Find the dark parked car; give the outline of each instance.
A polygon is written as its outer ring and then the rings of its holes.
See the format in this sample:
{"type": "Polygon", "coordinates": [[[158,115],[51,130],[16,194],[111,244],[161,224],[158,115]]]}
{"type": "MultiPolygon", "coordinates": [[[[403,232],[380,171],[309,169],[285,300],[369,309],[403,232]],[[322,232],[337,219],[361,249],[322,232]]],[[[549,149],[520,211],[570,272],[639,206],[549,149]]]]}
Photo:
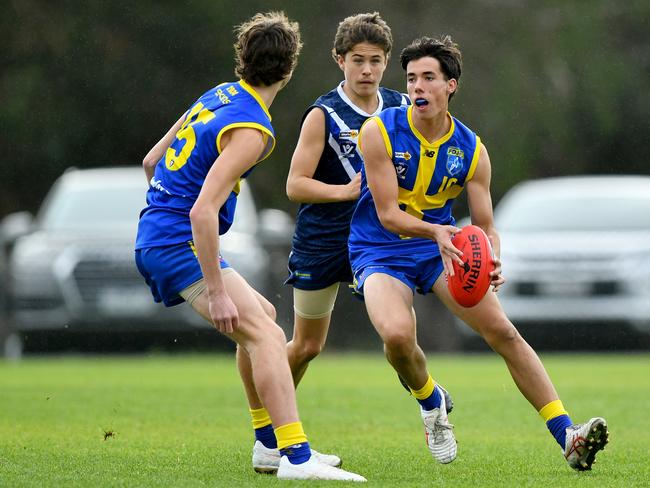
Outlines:
{"type": "MultiPolygon", "coordinates": [[[[139,212],[145,204],[146,180],[140,166],[67,170],[54,184],[33,222],[26,222],[23,236],[16,239],[8,261],[12,325],[19,335],[37,336],[37,332],[60,331],[89,334],[160,332],[186,332],[193,329],[209,331],[210,327],[185,304],[168,309],[153,302],[150,292],[134,264],[134,242],[139,212]]],[[[236,220],[230,231],[221,240],[221,253],[256,288],[264,293],[269,285],[269,255],[263,244],[264,239],[290,239],[292,230],[290,217],[284,218],[279,210],[265,210],[267,217],[260,218],[248,186],[244,184],[238,199],[236,220]]]]}

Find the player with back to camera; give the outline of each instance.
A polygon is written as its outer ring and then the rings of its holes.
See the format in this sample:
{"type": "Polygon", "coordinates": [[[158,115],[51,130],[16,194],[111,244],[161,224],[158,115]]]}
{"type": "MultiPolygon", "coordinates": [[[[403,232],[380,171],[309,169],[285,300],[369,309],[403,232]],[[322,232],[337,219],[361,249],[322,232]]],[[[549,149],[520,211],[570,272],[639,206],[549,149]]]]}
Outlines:
{"type": "Polygon", "coordinates": [[[249,21],[238,27],[235,48],[239,81],[222,83],[204,93],[180,118],[146,156],[143,163],[150,185],[147,195],[147,207],[141,212],[136,243],[136,264],[150,287],[155,300],[169,307],[186,301],[202,316],[245,351],[255,386],[274,424],[279,449],[277,472],[278,478],[366,481],[363,477],[329,465],[312,453],[298,416],[294,389],[286,354],[286,339],[282,330],[274,321],[274,307],[247,283],[219,254],[219,235],[226,233],[233,221],[240,182],[273,150],[275,139],[268,109],[278,92],[287,84],[296,65],[301,43],[298,25],[288,20],[282,12],[257,14],[249,21]]]}
{"type": "MultiPolygon", "coordinates": [[[[332,313],[340,282],[352,282],[347,243],[350,220],[359,195],[362,159],[357,148],[358,132],[364,122],[385,108],[404,106],[409,103],[406,95],[380,86],[392,49],[392,36],[390,28],[378,12],[351,15],[338,24],[331,56],[344,74],[344,80],[335,88],[318,98],[305,112],[298,142],[293,155],[287,181],[287,194],[291,200],[300,203],[289,262],[290,275],[286,283],[293,285],[294,311],[294,336],[286,347],[295,385],[299,384],[311,360],[320,353],[326,341],[332,313]]],[[[255,469],[270,469],[275,463],[266,463],[266,453],[275,449],[275,439],[270,421],[253,388],[247,388],[256,437],[253,460],[255,469]]]]}
{"type": "Polygon", "coordinates": [[[449,36],[438,40],[425,37],[415,40],[400,53],[400,64],[406,72],[408,93],[412,103],[409,107],[391,108],[370,119],[362,128],[359,142],[364,156],[360,199],[352,220],[349,245],[356,289],[363,294],[370,319],[383,341],[387,359],[410,387],[420,404],[428,448],[439,463],[453,462],[457,453],[457,443],[447,417],[445,399],[427,369],[426,358],[416,339],[416,318],[412,311],[414,289],[423,294],[433,291],[451,312],[468,324],[484,338],[491,348],[502,356],[519,390],[544,419],[551,433],[562,448],[569,465],[576,470],[590,469],[596,454],[609,441],[605,419],[596,417],[583,424],[573,424],[538,357],[507,318],[494,292],[504,283],[499,258],[499,238],[494,225],[490,190],[491,168],[488,153],[478,136],[448,112],[449,101],[456,91],[461,73],[461,52],[449,36]],[[459,230],[451,213],[452,202],[466,188],[472,223],[482,228],[491,239],[496,257],[496,267],[491,273],[493,289],[475,307],[463,308],[454,301],[445,283],[445,273],[453,276],[452,261],[462,266],[459,250],[452,245],[451,239],[459,230]]]}

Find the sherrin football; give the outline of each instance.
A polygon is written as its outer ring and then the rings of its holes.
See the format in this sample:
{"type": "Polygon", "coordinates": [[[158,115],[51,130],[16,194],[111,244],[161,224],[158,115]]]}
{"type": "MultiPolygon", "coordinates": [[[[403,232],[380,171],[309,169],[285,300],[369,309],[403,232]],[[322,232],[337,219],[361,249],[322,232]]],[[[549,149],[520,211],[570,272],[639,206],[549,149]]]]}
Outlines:
{"type": "Polygon", "coordinates": [[[479,303],[486,293],[491,283],[490,272],[495,269],[495,265],[492,248],[488,237],[479,226],[469,225],[462,228],[452,239],[452,243],[455,247],[463,252],[463,266],[453,261],[454,276],[447,276],[447,283],[449,291],[458,304],[464,307],[472,307],[479,303]]]}

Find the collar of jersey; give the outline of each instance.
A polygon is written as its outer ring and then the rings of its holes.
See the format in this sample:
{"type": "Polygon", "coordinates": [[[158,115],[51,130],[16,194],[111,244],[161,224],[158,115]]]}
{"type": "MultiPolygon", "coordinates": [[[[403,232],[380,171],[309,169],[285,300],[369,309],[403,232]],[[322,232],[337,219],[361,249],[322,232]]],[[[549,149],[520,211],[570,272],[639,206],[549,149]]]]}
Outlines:
{"type": "Polygon", "coordinates": [[[252,86],[248,84],[244,79],[239,81],[240,86],[252,96],[259,104],[266,114],[271,121],[272,119],[271,114],[270,114],[266,105],[260,96],[252,86]]]}
{"type": "Polygon", "coordinates": [[[453,118],[449,112],[446,114],[450,121],[451,122],[449,131],[439,139],[433,142],[429,142],[418,130],[415,126],[412,119],[412,112],[413,106],[409,105],[407,109],[407,117],[409,125],[414,135],[418,138],[422,145],[429,147],[438,147],[447,141],[453,135],[455,128],[455,124],[453,118]]]}
{"type": "Polygon", "coordinates": [[[378,87],[377,94],[378,102],[378,106],[374,113],[368,113],[356,105],[347,95],[343,89],[343,85],[346,83],[344,79],[337,87],[337,92],[341,99],[348,105],[356,112],[361,115],[365,117],[371,117],[379,114],[383,109],[384,102],[382,97],[381,92],[378,87]]]}

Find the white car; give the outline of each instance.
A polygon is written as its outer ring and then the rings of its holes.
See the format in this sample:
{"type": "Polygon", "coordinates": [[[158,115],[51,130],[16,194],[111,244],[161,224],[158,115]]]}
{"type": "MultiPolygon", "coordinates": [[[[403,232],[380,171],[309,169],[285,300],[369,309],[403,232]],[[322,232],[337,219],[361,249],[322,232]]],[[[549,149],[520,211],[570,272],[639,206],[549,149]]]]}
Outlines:
{"type": "MultiPolygon", "coordinates": [[[[142,168],[135,166],[67,170],[55,183],[45,199],[28,232],[16,239],[8,263],[11,292],[10,300],[12,324],[17,332],[40,331],[140,332],[147,331],[186,331],[194,328],[209,329],[209,325],[201,319],[185,304],[167,309],[154,301],[150,292],[134,263],[134,244],[139,213],[145,205],[146,181],[142,168]]],[[[260,217],[248,186],[244,184],[239,195],[235,221],[229,232],[221,238],[221,252],[225,259],[264,294],[269,283],[269,254],[263,244],[265,237],[284,236],[288,244],[293,229],[290,217],[278,218],[278,210],[264,210],[266,217],[260,217]]],[[[21,220],[10,216],[6,221],[21,220]]]]}
{"type": "Polygon", "coordinates": [[[555,324],[568,328],[580,324],[618,326],[644,334],[650,334],[650,176],[579,176],[542,179],[524,182],[513,187],[495,208],[495,222],[501,238],[501,257],[506,283],[499,292],[501,302],[508,316],[515,324],[541,326],[555,324]]]}

